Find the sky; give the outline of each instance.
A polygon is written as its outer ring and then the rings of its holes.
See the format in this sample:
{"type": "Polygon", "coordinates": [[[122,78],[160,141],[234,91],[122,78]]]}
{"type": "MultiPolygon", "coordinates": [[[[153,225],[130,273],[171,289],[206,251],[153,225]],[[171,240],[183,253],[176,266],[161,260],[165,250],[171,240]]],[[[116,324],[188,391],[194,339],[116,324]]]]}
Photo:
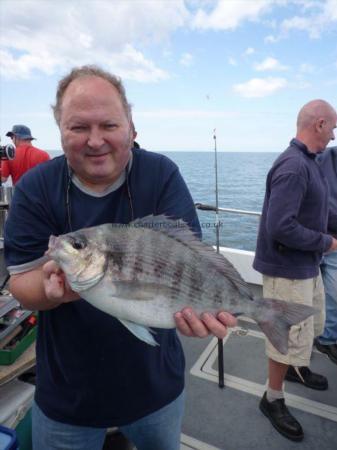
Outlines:
{"type": "Polygon", "coordinates": [[[61,149],[60,136],[51,111],[58,81],[73,67],[88,64],[96,64],[121,77],[124,83],[129,101],[133,106],[133,117],[138,135],[137,140],[143,148],[154,151],[214,151],[213,132],[215,128],[217,151],[246,151],[281,152],[296,133],[296,119],[299,109],[307,102],[316,98],[325,99],[337,109],[337,0],[37,0],[0,0],[0,126],[1,146],[10,142],[5,133],[15,124],[24,124],[30,127],[37,146],[47,150],[61,149]]]}

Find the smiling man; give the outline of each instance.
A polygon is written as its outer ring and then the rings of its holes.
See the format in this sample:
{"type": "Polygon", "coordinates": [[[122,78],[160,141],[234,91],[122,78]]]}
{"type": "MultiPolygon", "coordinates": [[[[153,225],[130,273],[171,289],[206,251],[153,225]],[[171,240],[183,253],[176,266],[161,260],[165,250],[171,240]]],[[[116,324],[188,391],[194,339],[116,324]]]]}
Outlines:
{"type": "Polygon", "coordinates": [[[96,77],[84,77],[71,82],[65,92],[60,105],[55,107],[55,113],[61,132],[63,149],[70,166],[80,180],[86,185],[94,190],[103,190],[117,180],[127,165],[131,156],[131,150],[135,136],[134,127],[130,126],[131,122],[131,114],[128,107],[126,111],[116,87],[106,80],[96,77]]]}
{"type": "MultiPolygon", "coordinates": [[[[27,309],[40,310],[37,346],[37,381],[35,401],[33,409],[33,438],[35,450],[101,450],[107,427],[118,426],[128,438],[134,442],[138,450],[178,450],[184,401],[184,357],[181,344],[175,330],[156,330],[156,339],[160,345],[152,347],[137,339],[115,319],[95,308],[71,291],[60,270],[53,261],[45,263],[44,254],[47,249],[49,236],[105,223],[125,223],[152,214],[164,214],[175,219],[182,219],[200,236],[200,227],[192,199],[176,165],[165,156],[134,148],[135,129],[132,122],[131,109],[120,80],[96,67],[86,66],[74,70],[59,83],[54,110],[55,117],[60,129],[64,155],[54,159],[43,167],[34,169],[17,185],[6,225],[5,237],[6,241],[5,254],[11,278],[10,287],[13,294],[27,309]]],[[[223,338],[228,326],[235,325],[236,319],[222,311],[216,318],[207,313],[200,318],[189,307],[175,314],[177,327],[183,335],[203,337],[211,333],[223,338]]]]}

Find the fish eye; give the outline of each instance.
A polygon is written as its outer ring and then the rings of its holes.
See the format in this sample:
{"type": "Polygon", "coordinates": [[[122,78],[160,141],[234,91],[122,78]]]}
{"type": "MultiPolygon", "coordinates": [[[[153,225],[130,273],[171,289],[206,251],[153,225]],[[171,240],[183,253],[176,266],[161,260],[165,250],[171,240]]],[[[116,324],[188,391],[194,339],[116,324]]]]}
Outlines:
{"type": "Polygon", "coordinates": [[[72,240],[71,244],[74,249],[79,250],[84,249],[86,246],[86,241],[82,239],[77,239],[79,238],[72,240]]]}
{"type": "Polygon", "coordinates": [[[72,245],[74,249],[75,249],[79,250],[84,248],[85,246],[86,245],[82,242],[75,241],[72,245]]]}

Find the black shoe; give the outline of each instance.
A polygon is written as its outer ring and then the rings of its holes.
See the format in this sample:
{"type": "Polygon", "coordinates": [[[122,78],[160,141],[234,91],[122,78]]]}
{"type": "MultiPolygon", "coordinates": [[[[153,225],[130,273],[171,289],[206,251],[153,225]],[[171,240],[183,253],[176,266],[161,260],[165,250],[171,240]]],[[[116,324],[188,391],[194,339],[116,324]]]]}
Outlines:
{"type": "Polygon", "coordinates": [[[336,364],[337,364],[337,345],[335,344],[328,345],[324,345],[319,342],[316,339],[315,341],[315,345],[318,351],[319,351],[328,355],[329,359],[336,364]]]}
{"type": "Polygon", "coordinates": [[[291,415],[285,404],[284,399],[279,399],[269,402],[266,397],[266,391],[261,400],[259,405],[260,409],[265,416],[269,419],[271,423],[278,432],[287,438],[294,441],[301,441],[304,436],[302,428],[298,421],[291,415]]]}
{"type": "Polygon", "coordinates": [[[309,388],[317,390],[328,390],[328,382],[327,378],[322,375],[314,373],[307,367],[301,367],[295,368],[299,371],[299,375],[293,366],[289,366],[287,373],[286,372],[285,380],[300,383],[309,388]]]}

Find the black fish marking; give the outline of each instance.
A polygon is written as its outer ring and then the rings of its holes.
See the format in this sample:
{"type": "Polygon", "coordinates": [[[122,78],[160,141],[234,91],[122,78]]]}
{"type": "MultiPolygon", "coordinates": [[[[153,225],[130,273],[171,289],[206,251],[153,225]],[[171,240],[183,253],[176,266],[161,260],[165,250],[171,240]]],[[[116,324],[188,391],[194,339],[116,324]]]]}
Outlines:
{"type": "Polygon", "coordinates": [[[164,234],[177,241],[192,251],[200,258],[205,258],[209,264],[215,266],[216,270],[221,273],[224,277],[228,278],[229,283],[243,295],[253,300],[253,296],[248,285],[230,262],[225,257],[220,254],[217,254],[213,248],[200,241],[198,237],[193,233],[185,222],[181,220],[173,220],[164,215],[155,216],[150,215],[141,219],[137,219],[129,224],[137,229],[140,228],[148,229],[152,231],[164,234]]]}
{"type": "Polygon", "coordinates": [[[111,258],[113,262],[114,265],[117,266],[119,272],[121,272],[123,268],[124,264],[124,257],[123,253],[119,252],[109,252],[107,256],[111,258]]]}

